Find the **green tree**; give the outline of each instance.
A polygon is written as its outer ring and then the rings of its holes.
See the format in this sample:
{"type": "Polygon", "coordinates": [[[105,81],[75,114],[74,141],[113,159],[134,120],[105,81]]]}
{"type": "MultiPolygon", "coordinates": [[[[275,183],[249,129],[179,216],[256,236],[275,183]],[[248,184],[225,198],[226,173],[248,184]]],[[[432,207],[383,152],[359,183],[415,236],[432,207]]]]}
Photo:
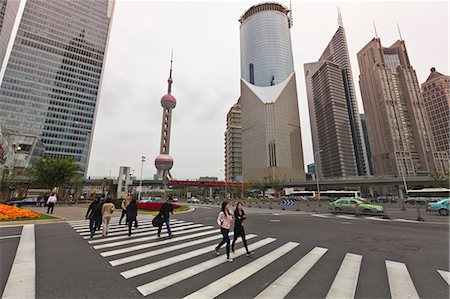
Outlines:
{"type": "Polygon", "coordinates": [[[36,162],[30,170],[30,175],[34,183],[38,184],[44,187],[50,191],[54,188],[62,187],[68,185],[77,174],[77,171],[79,171],[79,165],[74,162],[71,158],[62,159],[46,158],[42,158],[36,162]]]}
{"type": "Polygon", "coordinates": [[[10,185],[13,178],[13,172],[11,168],[7,166],[6,166],[0,169],[0,199],[3,200],[8,200],[9,190],[10,185]]]}
{"type": "Polygon", "coordinates": [[[448,173],[441,173],[435,170],[430,174],[431,182],[431,184],[433,188],[449,188],[449,177],[448,173]]]}

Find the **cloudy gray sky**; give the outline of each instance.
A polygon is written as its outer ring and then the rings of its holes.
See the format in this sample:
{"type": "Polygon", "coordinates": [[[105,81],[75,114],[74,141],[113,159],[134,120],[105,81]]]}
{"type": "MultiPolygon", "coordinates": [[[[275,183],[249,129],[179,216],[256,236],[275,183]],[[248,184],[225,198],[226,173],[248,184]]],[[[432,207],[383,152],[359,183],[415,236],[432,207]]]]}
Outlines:
{"type": "MultiPolygon", "coordinates": [[[[115,9],[88,172],[88,176],[117,176],[120,165],[131,166],[139,177],[142,154],[148,158],[144,166],[144,177],[152,177],[155,172],[154,159],[159,152],[162,111],[159,100],[166,92],[170,61],[170,51],[174,47],[173,94],[177,99],[177,106],[173,112],[173,118],[170,155],[174,158],[173,175],[178,178],[197,178],[201,176],[216,176],[223,179],[224,159],[224,133],[226,125],[226,113],[239,97],[240,91],[239,17],[247,8],[261,1],[180,1],[140,1],[116,0],[115,9]]],[[[374,20],[383,46],[391,46],[399,37],[397,26],[399,22],[402,36],[406,43],[411,63],[415,69],[420,83],[425,81],[432,66],[442,73],[449,74],[448,1],[432,2],[424,1],[406,2],[380,1],[376,2],[322,1],[292,1],[293,18],[294,24],[291,31],[298,92],[305,165],[313,162],[312,146],[303,69],[303,64],[317,60],[337,29],[337,5],[341,8],[359,103],[359,111],[363,111],[358,80],[359,70],[355,54],[375,36],[373,25],[374,20]]],[[[288,6],[289,1],[279,1],[288,6]]]]}

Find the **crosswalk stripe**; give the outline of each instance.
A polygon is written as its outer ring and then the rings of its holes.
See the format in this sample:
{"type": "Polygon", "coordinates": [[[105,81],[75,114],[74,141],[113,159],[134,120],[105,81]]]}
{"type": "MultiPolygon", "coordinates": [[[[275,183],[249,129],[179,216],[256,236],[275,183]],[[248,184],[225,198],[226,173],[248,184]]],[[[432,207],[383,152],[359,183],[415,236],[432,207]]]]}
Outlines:
{"type": "MultiPolygon", "coordinates": [[[[154,226],[150,223],[146,225],[139,225],[138,229],[137,227],[132,229],[134,233],[137,233],[150,230],[156,230],[159,228],[152,227],[154,226]]],[[[109,233],[108,232],[108,236],[116,236],[125,234],[128,235],[128,227],[120,229],[111,229],[109,233]]],[[[171,223],[171,227],[176,227],[185,226],[193,224],[193,222],[184,222],[182,223],[175,223],[173,226],[171,223]]],[[[85,232],[87,233],[80,233],[81,237],[82,235],[84,239],[91,239],[90,236],[90,232],[85,232]]],[[[100,239],[104,240],[101,235],[102,234],[96,234],[95,236],[94,234],[94,239],[100,239]]]]}
{"type": "Polygon", "coordinates": [[[390,219],[386,219],[377,217],[373,217],[363,216],[364,219],[366,219],[378,221],[386,221],[384,222],[389,221],[393,221],[390,219]]]}
{"type": "Polygon", "coordinates": [[[391,219],[394,221],[399,222],[414,223],[419,223],[421,222],[416,220],[412,220],[399,218],[397,219],[391,219]]]}
{"type": "Polygon", "coordinates": [[[110,262],[111,266],[116,266],[128,263],[142,259],[177,250],[188,247],[193,246],[221,238],[221,235],[216,235],[210,237],[179,244],[167,247],[162,248],[158,250],[155,250],[131,256],[126,257],[111,261],[110,262]]]}
{"type": "Polygon", "coordinates": [[[312,216],[322,218],[329,218],[330,215],[331,217],[331,214],[311,214],[312,216]]]}
{"type": "MultiPolygon", "coordinates": [[[[115,247],[125,245],[153,240],[158,239],[158,236],[154,235],[153,236],[130,239],[123,241],[119,241],[105,244],[97,245],[93,246],[94,249],[101,249],[115,247]]],[[[184,234],[206,230],[213,228],[213,226],[204,226],[201,224],[193,224],[193,225],[186,227],[179,227],[172,229],[172,232],[178,232],[178,235],[184,234]]]]}
{"type": "Polygon", "coordinates": [[[34,224],[27,224],[23,226],[21,236],[14,260],[10,273],[3,292],[2,299],[13,298],[35,298],[36,292],[36,268],[35,245],[35,231],[34,224]]]}
{"type": "MultiPolygon", "coordinates": [[[[208,246],[192,251],[185,253],[180,254],[160,261],[144,265],[130,270],[124,271],[120,273],[123,277],[127,279],[151,272],[169,265],[172,265],[178,262],[184,261],[191,258],[204,254],[212,252],[212,248],[209,244],[208,246]]],[[[258,235],[250,234],[245,237],[248,241],[258,235]]],[[[207,239],[218,239],[223,236],[217,235],[207,239]]],[[[241,242],[240,237],[237,241],[237,243],[241,242]]]]}
{"type": "MultiPolygon", "coordinates": [[[[145,296],[156,292],[160,290],[168,287],[181,281],[189,278],[202,272],[210,269],[223,263],[227,262],[224,256],[219,256],[196,265],[182,270],[170,275],[168,275],[154,281],[142,285],[137,288],[140,293],[145,296]]],[[[277,239],[271,238],[266,238],[253,244],[252,247],[253,250],[257,249],[275,241],[277,239]]],[[[234,257],[237,257],[246,253],[245,248],[237,249],[234,257]]]]}
{"type": "Polygon", "coordinates": [[[409,298],[415,298],[419,299],[419,296],[415,288],[406,266],[404,263],[395,262],[386,260],[385,262],[387,270],[389,285],[390,290],[392,299],[409,298]]]}
{"type": "Polygon", "coordinates": [[[449,286],[450,284],[450,272],[448,272],[441,270],[437,270],[438,272],[447,283],[449,286]]]}
{"type": "MultiPolygon", "coordinates": [[[[67,221],[68,224],[72,226],[76,226],[84,223],[89,220],[83,219],[79,220],[69,221],[67,221]]],[[[138,218],[143,220],[147,220],[149,219],[151,220],[155,217],[152,215],[138,215],[138,218]]],[[[112,217],[111,221],[115,221],[118,223],[120,218],[119,216],[115,216],[113,217],[112,217]]],[[[178,219],[172,218],[170,219],[172,220],[176,220],[178,219]]]]}
{"type": "Polygon", "coordinates": [[[354,298],[356,290],[359,273],[362,260],[362,256],[357,254],[347,253],[335,278],[326,298],[328,299],[349,298],[354,298]]]}
{"type": "MultiPolygon", "coordinates": [[[[110,230],[114,230],[112,229],[119,230],[126,230],[128,229],[128,225],[123,225],[125,224],[120,225],[116,224],[116,225],[110,223],[110,227],[109,225],[110,230]]],[[[78,233],[85,233],[89,234],[90,230],[89,227],[89,223],[85,223],[87,224],[81,228],[74,230],[78,233]]],[[[152,225],[151,221],[139,221],[139,226],[150,226],[152,225]]],[[[174,222],[177,223],[179,222],[174,222]]]]}
{"type": "Polygon", "coordinates": [[[223,277],[217,280],[203,288],[183,298],[186,299],[196,299],[203,298],[207,299],[212,298],[218,296],[224,292],[268,265],[292,250],[299,245],[299,243],[293,242],[289,242],[258,259],[223,277]]]}
{"type": "Polygon", "coordinates": [[[255,297],[260,299],[265,298],[284,298],[298,283],[306,274],[316,263],[328,250],[320,247],[316,247],[302,258],[275,281],[271,285],[266,288],[259,294],[255,297]]]}
{"type": "MultiPolygon", "coordinates": [[[[117,232],[117,231],[108,233],[108,238],[97,238],[93,240],[88,241],[89,244],[93,244],[109,242],[111,241],[123,239],[127,239],[131,238],[128,235],[128,230],[124,231],[117,232]]],[[[151,233],[153,233],[159,229],[156,227],[151,226],[143,227],[140,226],[138,229],[134,229],[133,232],[132,237],[138,237],[147,235],[151,233]]],[[[187,222],[183,223],[175,224],[173,226],[171,223],[171,228],[182,227],[187,227],[192,224],[194,223],[191,222],[187,222]]]]}
{"type": "Polygon", "coordinates": [[[339,215],[338,215],[336,217],[340,218],[353,220],[357,218],[354,216],[339,215]]]}
{"type": "Polygon", "coordinates": [[[113,250],[100,253],[101,256],[106,257],[119,254],[130,252],[137,250],[149,248],[162,245],[165,245],[179,241],[180,241],[197,237],[202,237],[213,233],[217,233],[216,229],[208,231],[181,237],[176,237],[172,239],[168,240],[166,240],[162,243],[163,242],[157,242],[145,244],[137,245],[120,249],[113,250]]]}

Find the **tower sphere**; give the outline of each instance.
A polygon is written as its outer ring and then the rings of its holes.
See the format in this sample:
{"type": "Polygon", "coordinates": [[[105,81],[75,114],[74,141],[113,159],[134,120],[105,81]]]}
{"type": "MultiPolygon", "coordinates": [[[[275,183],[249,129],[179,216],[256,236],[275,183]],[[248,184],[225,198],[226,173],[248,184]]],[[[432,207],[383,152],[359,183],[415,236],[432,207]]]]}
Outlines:
{"type": "Polygon", "coordinates": [[[171,156],[166,154],[161,154],[157,156],[154,163],[155,163],[155,167],[159,170],[166,170],[166,171],[170,170],[173,166],[173,160],[171,156]]]}
{"type": "Polygon", "coordinates": [[[176,99],[170,94],[165,94],[161,99],[161,106],[166,109],[171,108],[175,108],[176,104],[176,99]]]}

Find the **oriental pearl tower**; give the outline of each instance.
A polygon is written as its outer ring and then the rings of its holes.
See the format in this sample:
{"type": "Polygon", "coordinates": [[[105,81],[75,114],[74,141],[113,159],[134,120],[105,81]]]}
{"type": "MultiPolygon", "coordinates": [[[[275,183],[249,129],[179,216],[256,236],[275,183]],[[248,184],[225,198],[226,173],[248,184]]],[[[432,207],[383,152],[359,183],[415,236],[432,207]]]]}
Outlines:
{"type": "Polygon", "coordinates": [[[173,54],[172,54],[170,66],[170,71],[168,81],[168,93],[161,98],[161,105],[163,109],[162,120],[161,140],[160,145],[160,154],[156,158],[154,163],[158,171],[158,179],[163,180],[165,185],[169,179],[173,179],[170,173],[170,170],[173,166],[173,158],[169,155],[170,139],[171,128],[172,110],[176,105],[176,101],[175,97],[171,95],[172,75],[172,70],[173,54]]]}

